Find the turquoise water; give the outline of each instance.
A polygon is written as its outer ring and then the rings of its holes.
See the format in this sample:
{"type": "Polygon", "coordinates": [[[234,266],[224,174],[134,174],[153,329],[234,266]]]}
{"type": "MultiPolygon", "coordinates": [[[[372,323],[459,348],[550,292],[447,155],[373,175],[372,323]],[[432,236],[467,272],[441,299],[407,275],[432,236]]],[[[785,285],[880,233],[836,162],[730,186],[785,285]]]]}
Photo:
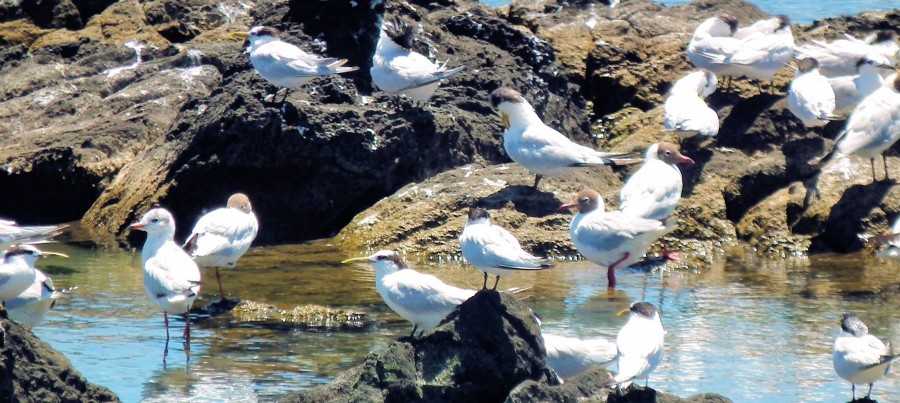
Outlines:
{"type": "MultiPolygon", "coordinates": [[[[825,0],[809,1],[787,0],[753,0],[749,1],[764,11],[773,15],[782,14],[789,15],[794,22],[806,24],[818,19],[847,15],[855,15],[865,11],[881,11],[900,8],[900,0],[825,0]]],[[[493,7],[497,7],[509,4],[510,0],[482,0],[482,2],[493,7]]],[[[691,2],[688,0],[667,0],[657,2],[668,6],[672,6],[691,2]]]]}
{"type": "MultiPolygon", "coordinates": [[[[179,338],[184,323],[173,321],[168,365],[161,362],[164,339],[162,318],[143,293],[139,254],[133,252],[83,249],[63,244],[45,247],[72,255],[72,259],[41,261],[59,287],[78,286],[78,290],[63,298],[34,333],[64,353],[88,380],[109,387],[126,402],[222,402],[273,401],[289,392],[326,383],[345,369],[360,364],[370,352],[384,349],[392,340],[407,335],[411,327],[387,309],[374,291],[374,273],[365,265],[339,265],[340,260],[356,255],[319,244],[252,249],[240,262],[241,269],[223,271],[223,286],[234,296],[283,307],[312,304],[355,309],[375,316],[374,324],[364,331],[308,331],[286,328],[273,329],[241,323],[229,313],[194,325],[190,363],[186,363],[179,338]]],[[[895,316],[900,295],[854,299],[847,295],[900,285],[900,265],[863,256],[826,256],[775,261],[737,254],[695,272],[627,269],[619,271],[619,287],[613,294],[607,291],[604,271],[587,262],[563,262],[553,269],[504,278],[501,287],[532,286],[519,296],[542,316],[545,331],[569,336],[614,338],[625,319],[614,314],[636,300],[646,300],[660,307],[667,332],[665,361],[649,380],[651,387],[684,396],[702,392],[718,392],[738,402],[849,401],[850,386],[834,374],[830,350],[843,312],[858,312],[874,335],[900,343],[900,317],[895,316]]],[[[411,266],[460,286],[475,288],[481,285],[481,273],[459,263],[430,263],[411,260],[411,266]]],[[[884,402],[900,396],[900,375],[893,374],[875,385],[875,398],[884,402]]],[[[215,282],[204,284],[201,303],[215,299],[215,282]]],[[[204,279],[214,279],[213,271],[204,271],[204,279]]]]}

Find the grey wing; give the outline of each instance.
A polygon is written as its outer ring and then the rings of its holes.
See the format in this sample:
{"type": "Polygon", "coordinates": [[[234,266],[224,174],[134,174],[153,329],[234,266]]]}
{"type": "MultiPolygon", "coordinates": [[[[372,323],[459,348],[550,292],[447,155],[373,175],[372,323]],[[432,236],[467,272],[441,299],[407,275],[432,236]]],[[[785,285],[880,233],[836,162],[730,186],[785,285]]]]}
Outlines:
{"type": "Polygon", "coordinates": [[[441,81],[463,71],[468,67],[465,66],[460,66],[449,70],[439,71],[426,76],[419,76],[412,78],[408,85],[394,92],[398,92],[421,87],[441,81]]]}
{"type": "Polygon", "coordinates": [[[618,212],[610,212],[600,219],[582,225],[576,232],[579,241],[602,250],[612,250],[621,247],[625,243],[644,233],[659,231],[664,231],[665,227],[661,221],[628,216],[618,212]]]}

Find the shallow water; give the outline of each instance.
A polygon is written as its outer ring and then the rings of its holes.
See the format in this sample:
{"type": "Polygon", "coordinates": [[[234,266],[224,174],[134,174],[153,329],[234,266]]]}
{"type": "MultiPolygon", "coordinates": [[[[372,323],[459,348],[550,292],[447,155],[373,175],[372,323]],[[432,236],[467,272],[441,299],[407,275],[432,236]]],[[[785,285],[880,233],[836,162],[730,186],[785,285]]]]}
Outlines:
{"type": "MultiPolygon", "coordinates": [[[[750,3],[754,4],[762,10],[773,15],[784,14],[789,16],[796,23],[807,24],[819,19],[847,15],[854,16],[865,11],[883,11],[900,7],[900,1],[896,0],[829,0],[807,1],[763,0],[749,0],[750,3]]],[[[510,4],[510,0],[480,0],[491,7],[498,7],[510,4]]],[[[673,6],[691,2],[691,0],[656,0],[656,2],[668,6],[673,6]]]]}
{"type": "MultiPolygon", "coordinates": [[[[572,336],[613,338],[624,320],[614,314],[636,300],[646,300],[660,307],[668,333],[665,361],[651,378],[649,386],[684,396],[701,392],[718,392],[739,402],[804,401],[848,401],[851,388],[832,372],[830,345],[839,331],[839,316],[848,311],[860,313],[872,333],[886,340],[900,341],[900,319],[894,314],[900,296],[865,298],[866,292],[900,284],[900,265],[862,256],[828,256],[787,260],[726,259],[700,271],[622,270],[619,276],[620,285],[614,294],[607,294],[604,271],[587,262],[566,262],[549,271],[526,273],[503,280],[501,287],[533,286],[521,295],[542,316],[545,331],[572,336]]],[[[64,353],[90,381],[109,387],[125,401],[272,401],[289,392],[329,382],[338,372],[361,363],[369,352],[382,349],[397,337],[408,335],[410,327],[384,307],[374,289],[374,273],[365,265],[342,266],[336,263],[350,255],[322,243],[306,245],[253,249],[240,261],[241,269],[222,272],[224,287],[235,296],[285,307],[300,304],[348,307],[374,314],[378,320],[365,332],[277,330],[240,325],[228,314],[194,325],[190,364],[186,365],[178,337],[184,324],[174,321],[167,367],[161,361],[164,339],[162,318],[143,293],[139,254],[121,251],[89,250],[61,244],[46,248],[72,255],[68,260],[41,260],[58,286],[80,287],[62,301],[34,333],[64,353]]],[[[411,265],[452,283],[473,288],[480,286],[481,273],[457,263],[428,264],[420,261],[411,265]]],[[[885,401],[900,395],[900,375],[890,375],[875,386],[875,397],[885,401]]],[[[216,285],[212,281],[202,292],[206,302],[215,298],[216,285]]],[[[213,271],[204,271],[205,278],[214,279],[213,271]]]]}

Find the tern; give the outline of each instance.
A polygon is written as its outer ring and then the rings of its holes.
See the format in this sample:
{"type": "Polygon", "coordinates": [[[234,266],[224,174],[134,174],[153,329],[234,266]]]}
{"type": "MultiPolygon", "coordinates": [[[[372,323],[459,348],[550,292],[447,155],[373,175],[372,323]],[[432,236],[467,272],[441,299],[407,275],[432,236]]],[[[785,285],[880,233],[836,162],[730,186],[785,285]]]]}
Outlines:
{"type": "Polygon", "coordinates": [[[500,113],[502,122],[506,129],[503,135],[503,147],[511,159],[535,174],[534,190],[537,190],[540,179],[544,176],[561,176],[573,168],[609,165],[627,165],[641,162],[641,159],[626,153],[601,152],[575,143],[559,132],[544,124],[533,108],[518,91],[505,87],[501,87],[491,93],[490,100],[492,107],[500,113]]]}
{"type": "Polygon", "coordinates": [[[415,52],[412,48],[416,40],[414,29],[399,18],[394,18],[383,22],[373,58],[370,72],[373,82],[380,90],[391,93],[400,93],[418,102],[424,102],[431,98],[443,81],[466,69],[466,65],[447,70],[445,65],[436,64],[420,53],[415,52]]]}
{"type": "Polygon", "coordinates": [[[698,134],[709,137],[716,135],[719,129],[719,119],[717,113],[706,104],[704,98],[716,90],[717,79],[714,73],[704,70],[697,70],[678,80],[670,90],[670,94],[664,105],[664,130],[676,132],[680,137],[691,137],[698,134]]]}
{"type": "Polygon", "coordinates": [[[609,287],[616,287],[615,268],[625,267],[638,260],[649,245],[669,230],[662,221],[632,216],[619,211],[604,212],[604,205],[599,193],[592,189],[585,189],[578,194],[572,203],[562,205],[559,209],[566,210],[577,208],[579,212],[572,220],[570,226],[570,236],[577,250],[587,259],[595,263],[608,268],[607,274],[609,287]]]}
{"type": "Polygon", "coordinates": [[[835,95],[835,114],[846,116],[850,114],[862,100],[875,91],[886,84],[882,72],[896,69],[887,58],[877,54],[872,54],[857,60],[857,75],[841,76],[827,79],[835,95]]]}
{"type": "Polygon", "coordinates": [[[15,245],[3,252],[3,259],[0,263],[0,301],[6,301],[14,299],[28,289],[35,282],[38,270],[34,267],[37,260],[42,257],[55,256],[66,258],[69,256],[63,254],[51,252],[43,252],[33,245],[25,244],[20,245],[15,245]]]}
{"type": "Polygon", "coordinates": [[[895,59],[900,49],[896,41],[897,34],[891,30],[882,30],[863,40],[845,34],[845,39],[838,39],[831,42],[816,40],[798,46],[796,50],[800,56],[814,58],[820,62],[820,72],[827,77],[837,77],[857,74],[856,64],[858,60],[875,55],[880,55],[882,59],[887,59],[891,66],[895,65],[895,59]]]}
{"type": "Polygon", "coordinates": [[[508,275],[520,270],[538,270],[551,268],[546,259],[534,256],[522,249],[517,239],[505,229],[490,222],[490,215],[488,211],[482,208],[472,207],[469,212],[467,221],[459,239],[461,252],[467,262],[484,272],[484,282],[483,286],[485,290],[489,274],[493,274],[497,277],[493,289],[496,290],[500,277],[508,275]]]}
{"type": "Polygon", "coordinates": [[[420,273],[408,267],[396,252],[388,250],[381,250],[367,257],[350,258],[341,262],[345,264],[363,261],[369,262],[374,268],[376,272],[376,289],[384,301],[394,312],[414,325],[410,338],[414,336],[417,330],[421,330],[420,336],[426,331],[435,327],[457,306],[475,294],[475,290],[463,289],[446,284],[434,276],[420,273]]]}
{"type": "Polygon", "coordinates": [[[793,56],[794,52],[794,41],[790,25],[790,19],[782,14],[779,18],[780,24],[776,30],[770,34],[754,36],[744,41],[737,39],[737,46],[733,43],[719,49],[701,50],[696,51],[697,57],[708,59],[697,66],[714,71],[718,75],[726,75],[734,77],[745,76],[752,79],[771,81],[779,70],[786,66],[793,56]],[[709,67],[709,65],[720,65],[728,67],[709,67]]]}
{"type": "Polygon", "coordinates": [[[258,221],[254,213],[248,196],[242,193],[236,193],[228,198],[226,207],[214,210],[202,216],[197,222],[183,246],[199,265],[205,267],[215,267],[217,280],[222,301],[226,301],[220,278],[219,267],[234,268],[238,259],[246,252],[257,235],[259,226],[258,221]]]}
{"type": "Polygon", "coordinates": [[[723,75],[728,72],[729,66],[719,63],[714,63],[709,55],[722,55],[734,52],[742,41],[732,36],[738,31],[738,19],[730,14],[721,14],[704,20],[695,30],[686,50],[686,54],[690,62],[696,67],[712,72],[717,75],[723,75]]]}
{"type": "Polygon", "coordinates": [[[798,61],[796,75],[789,86],[788,95],[788,109],[807,127],[817,127],[826,125],[830,119],[835,118],[834,112],[836,105],[835,94],[827,78],[819,74],[818,68],[819,62],[812,58],[806,58],[798,61]]]}
{"type": "Polygon", "coordinates": [[[187,314],[201,289],[201,274],[197,265],[189,255],[174,242],[175,224],[174,218],[170,212],[162,208],[154,208],[145,213],[139,221],[130,225],[129,229],[145,231],[148,235],[141,251],[143,269],[144,289],[151,302],[163,311],[166,334],[166,341],[163,358],[164,363],[167,357],[169,337],[168,314],[185,314],[186,323],[183,335],[185,339],[185,353],[189,358],[190,344],[190,318],[187,314]]]}
{"type": "Polygon", "coordinates": [[[358,70],[358,67],[346,67],[347,59],[324,58],[306,52],[294,45],[283,41],[279,39],[280,31],[276,28],[264,26],[256,26],[245,32],[235,32],[228,34],[234,37],[249,38],[249,46],[247,50],[251,63],[256,71],[268,82],[280,88],[285,88],[285,94],[281,103],[284,103],[291,89],[295,89],[309,82],[314,78],[327,75],[347,73],[358,70]]]}
{"type": "Polygon", "coordinates": [[[570,378],[580,374],[595,366],[606,368],[614,363],[617,353],[617,348],[615,344],[603,338],[580,339],[571,337],[567,337],[541,332],[547,354],[547,363],[557,374],[561,378],[570,378]]]}
{"type": "Polygon", "coordinates": [[[782,25],[782,18],[779,16],[774,17],[757,21],[749,26],[748,27],[740,28],[735,32],[734,37],[741,40],[747,40],[762,36],[768,35],[773,33],[782,25]]]}
{"type": "Polygon", "coordinates": [[[48,311],[54,307],[57,300],[65,293],[75,289],[76,287],[61,289],[54,288],[52,280],[39,270],[35,270],[36,277],[33,283],[23,292],[16,297],[3,302],[6,308],[10,319],[33,328],[43,321],[48,311]]]}
{"type": "Polygon", "coordinates": [[[856,314],[844,314],[841,323],[842,335],[836,338],[833,348],[833,363],[835,371],[841,378],[851,382],[852,397],[855,401],[855,386],[868,384],[869,388],[866,398],[870,397],[874,383],[886,375],[894,361],[900,359],[900,354],[893,354],[889,348],[875,336],[868,334],[868,328],[856,314]]]}
{"type": "Polygon", "coordinates": [[[659,366],[663,359],[664,353],[664,341],[666,333],[655,306],[647,302],[638,302],[631,304],[630,308],[619,312],[619,316],[629,313],[628,321],[620,330],[616,339],[617,352],[616,361],[618,372],[611,382],[605,386],[618,385],[620,391],[625,389],[635,380],[641,379],[645,380],[645,387],[650,374],[659,366]]]}
{"type": "Polygon", "coordinates": [[[821,164],[837,156],[856,154],[870,159],[873,182],[876,182],[874,158],[880,155],[883,160],[886,181],[890,179],[888,171],[887,157],[882,154],[893,145],[900,137],[900,75],[897,75],[893,80],[877,90],[863,100],[855,109],[848,120],[844,131],[839,135],[833,148],[826,155],[809,161],[814,165],[821,164]]]}

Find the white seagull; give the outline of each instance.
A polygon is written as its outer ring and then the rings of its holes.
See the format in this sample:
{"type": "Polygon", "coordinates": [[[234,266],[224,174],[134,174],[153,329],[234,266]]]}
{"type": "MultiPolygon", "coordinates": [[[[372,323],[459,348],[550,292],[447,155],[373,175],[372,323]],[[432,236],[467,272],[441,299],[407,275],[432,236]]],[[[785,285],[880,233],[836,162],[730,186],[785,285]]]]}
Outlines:
{"type": "Polygon", "coordinates": [[[490,222],[490,215],[488,211],[482,208],[472,207],[469,212],[467,221],[459,239],[461,252],[467,262],[484,272],[484,282],[483,286],[485,290],[489,273],[497,276],[493,289],[495,291],[501,276],[509,275],[519,270],[540,270],[552,267],[546,259],[534,256],[522,249],[517,239],[505,229],[490,222]]]}
{"type": "Polygon", "coordinates": [[[662,221],[632,216],[619,211],[605,212],[603,201],[598,192],[592,189],[586,189],[578,193],[574,202],[560,206],[560,210],[578,209],[578,213],[572,220],[570,226],[570,236],[577,250],[587,259],[595,263],[608,268],[607,274],[609,287],[616,287],[615,268],[626,267],[639,259],[649,245],[669,230],[662,221]]]}
{"type": "Polygon", "coordinates": [[[547,363],[557,374],[561,378],[570,378],[580,374],[595,366],[606,368],[614,363],[617,353],[617,348],[615,344],[603,338],[580,339],[571,337],[566,337],[542,332],[542,336],[547,355],[547,363]]]}
{"type": "Polygon", "coordinates": [[[686,54],[690,62],[696,67],[709,71],[720,76],[728,72],[729,66],[713,62],[713,55],[721,55],[733,53],[742,41],[732,36],[738,31],[738,19],[728,14],[720,14],[703,21],[695,30],[686,50],[686,54]]]}
{"type": "Polygon", "coordinates": [[[16,245],[3,252],[3,259],[0,263],[0,301],[7,301],[15,298],[28,289],[34,282],[37,276],[37,269],[35,269],[35,264],[39,258],[47,256],[56,256],[67,258],[67,255],[51,252],[43,252],[34,246],[27,244],[16,245]]]}
{"type": "Polygon", "coordinates": [[[819,74],[818,68],[819,64],[815,59],[807,58],[798,61],[796,75],[789,86],[788,95],[788,109],[807,127],[817,127],[826,125],[831,119],[835,118],[834,112],[836,107],[835,94],[827,78],[819,74]]]}
{"type": "Polygon", "coordinates": [[[660,142],[650,146],[646,152],[644,164],[627,180],[620,193],[619,206],[621,212],[632,216],[656,220],[664,220],[672,214],[680,201],[683,185],[681,173],[677,163],[695,164],[692,159],[681,154],[677,145],[666,142],[660,142]]]}
{"type": "Polygon", "coordinates": [[[299,87],[320,76],[358,71],[358,67],[345,67],[347,59],[324,58],[306,52],[294,45],[283,41],[279,39],[280,31],[275,28],[264,26],[256,26],[245,32],[234,32],[229,35],[236,37],[249,38],[249,46],[247,50],[251,63],[259,74],[270,83],[277,87],[286,89],[282,104],[286,99],[289,91],[299,87]]]}
{"type": "Polygon", "coordinates": [[[74,287],[63,289],[55,289],[51,279],[39,270],[35,269],[36,277],[33,283],[23,292],[16,297],[3,302],[6,308],[10,319],[33,328],[43,321],[48,311],[54,307],[57,300],[65,293],[78,287],[74,287]]]}
{"type": "Polygon", "coordinates": [[[779,15],[768,19],[759,20],[747,27],[740,28],[735,32],[734,37],[741,40],[746,40],[774,33],[782,24],[782,19],[779,15]]]}
{"type": "Polygon", "coordinates": [[[205,267],[215,267],[218,284],[222,301],[226,301],[225,295],[221,285],[219,267],[234,268],[238,259],[247,251],[258,232],[259,225],[248,197],[242,193],[236,193],[228,198],[226,207],[214,210],[202,216],[197,222],[183,246],[199,265],[205,267]]]}
{"type": "Polygon", "coordinates": [[[420,335],[436,326],[457,306],[475,294],[475,290],[464,289],[445,284],[435,276],[420,273],[408,267],[395,251],[383,250],[366,257],[353,258],[342,261],[343,264],[362,261],[368,261],[374,268],[376,272],[376,289],[386,304],[396,313],[414,325],[413,331],[410,336],[414,336],[417,330],[421,330],[420,335]]]}
{"type": "Polygon", "coordinates": [[[886,84],[882,72],[896,69],[887,58],[877,54],[873,54],[857,60],[857,75],[840,76],[827,79],[835,95],[835,114],[847,116],[870,94],[886,84]]]}
{"type": "MultiPolygon", "coordinates": [[[[744,41],[740,41],[736,47],[732,45],[715,52],[709,52],[699,51],[697,56],[708,59],[709,64],[727,66],[721,73],[717,69],[721,67],[711,69],[718,75],[726,75],[734,77],[745,76],[752,79],[771,81],[777,72],[787,65],[793,57],[794,51],[794,41],[788,16],[779,16],[780,25],[772,34],[754,36],[744,41]]],[[[699,66],[709,69],[705,66],[699,66]]]]}
{"type": "Polygon", "coordinates": [[[858,60],[873,55],[879,55],[888,60],[892,67],[895,63],[895,59],[900,49],[896,40],[897,34],[891,30],[882,30],[862,40],[846,35],[844,39],[840,39],[829,42],[814,40],[797,47],[796,52],[803,57],[812,57],[820,62],[820,72],[827,77],[834,77],[852,75],[857,74],[856,64],[858,60]]]}
{"type": "Polygon", "coordinates": [[[864,99],[853,112],[847,122],[844,131],[839,135],[833,148],[824,156],[811,160],[810,164],[821,164],[835,157],[856,154],[870,159],[872,171],[873,183],[876,179],[874,161],[875,157],[882,155],[886,180],[890,180],[888,171],[887,158],[882,153],[890,148],[900,137],[900,75],[896,75],[893,81],[880,88],[864,99]]]}
{"type": "Polygon", "coordinates": [[[670,94],[664,105],[664,127],[666,131],[673,131],[683,138],[699,134],[707,137],[716,135],[719,129],[719,119],[716,112],[707,105],[704,98],[716,90],[717,79],[714,73],[704,70],[695,70],[677,81],[670,90],[670,94]]]}
{"type": "Polygon", "coordinates": [[[836,338],[833,348],[833,362],[835,371],[841,378],[851,382],[852,397],[855,402],[855,386],[868,384],[869,388],[866,399],[870,397],[874,383],[883,377],[889,372],[892,363],[900,358],[900,354],[893,354],[885,344],[875,336],[868,334],[868,327],[854,314],[845,314],[841,320],[842,335],[836,338]]]}
{"type": "Polygon", "coordinates": [[[201,285],[201,274],[197,265],[187,253],[174,242],[175,225],[174,218],[170,212],[162,208],[154,208],[144,214],[140,220],[130,225],[129,229],[145,231],[148,235],[141,251],[143,265],[144,289],[151,302],[163,311],[166,334],[166,342],[163,359],[165,361],[168,351],[169,332],[168,325],[168,314],[185,314],[186,323],[183,335],[185,339],[185,353],[189,356],[190,346],[190,318],[187,314],[200,291],[201,285]]]}
{"type": "Polygon", "coordinates": [[[403,94],[418,102],[425,102],[435,93],[442,81],[466,69],[466,65],[447,70],[445,65],[436,64],[423,55],[411,50],[416,40],[414,29],[399,18],[389,20],[385,19],[381,27],[380,34],[372,60],[373,64],[370,70],[373,83],[381,90],[386,92],[403,94]]]}
{"type": "Polygon", "coordinates": [[[619,312],[619,316],[630,313],[628,321],[620,330],[616,339],[617,352],[616,359],[618,371],[612,382],[606,386],[618,385],[620,391],[626,388],[635,380],[640,379],[648,381],[649,376],[662,362],[664,354],[664,341],[666,332],[662,325],[659,315],[654,305],[647,302],[638,302],[631,304],[630,308],[619,312]]]}
{"type": "Polygon", "coordinates": [[[601,152],[575,143],[558,131],[544,124],[533,108],[518,91],[505,87],[501,87],[491,93],[490,100],[492,107],[500,113],[503,125],[506,129],[503,135],[503,146],[510,158],[536,175],[533,189],[537,189],[540,179],[544,176],[561,176],[573,168],[609,165],[625,165],[637,163],[642,160],[626,153],[601,152]]]}

